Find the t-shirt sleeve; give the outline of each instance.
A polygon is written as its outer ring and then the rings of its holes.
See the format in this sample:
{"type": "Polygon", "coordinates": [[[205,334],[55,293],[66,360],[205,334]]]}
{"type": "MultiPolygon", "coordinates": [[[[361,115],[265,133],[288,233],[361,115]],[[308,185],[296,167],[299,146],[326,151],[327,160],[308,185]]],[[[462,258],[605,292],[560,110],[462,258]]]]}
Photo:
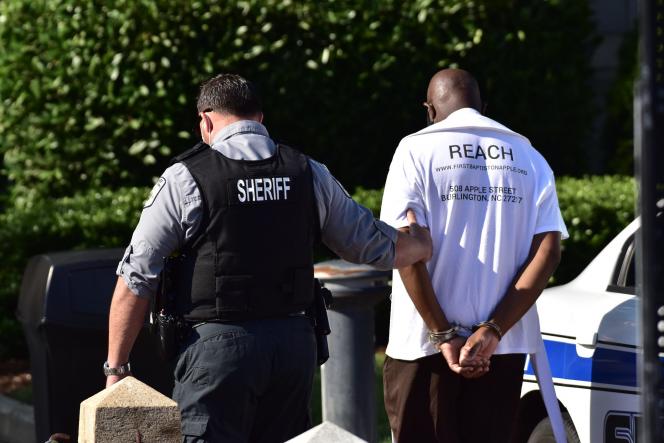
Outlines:
{"type": "Polygon", "coordinates": [[[559,206],[555,184],[555,179],[552,171],[547,166],[547,171],[546,178],[542,181],[542,185],[536,202],[537,208],[537,216],[535,228],[535,234],[547,232],[557,231],[561,233],[561,238],[565,239],[569,237],[559,206]]]}
{"type": "Polygon", "coordinates": [[[388,172],[382,200],[380,219],[396,228],[408,226],[406,213],[409,208],[415,212],[418,224],[429,227],[429,223],[426,214],[423,195],[422,176],[417,170],[417,166],[411,152],[407,149],[407,145],[402,141],[395,153],[388,172]]]}

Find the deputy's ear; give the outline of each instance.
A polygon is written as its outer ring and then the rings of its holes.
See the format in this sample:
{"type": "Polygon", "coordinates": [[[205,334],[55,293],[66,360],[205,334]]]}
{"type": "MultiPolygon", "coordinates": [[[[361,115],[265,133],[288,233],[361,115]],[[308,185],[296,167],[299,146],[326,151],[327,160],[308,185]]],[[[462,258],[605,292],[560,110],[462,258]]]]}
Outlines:
{"type": "Polygon", "coordinates": [[[204,123],[206,132],[211,133],[213,129],[213,123],[209,116],[208,117],[207,113],[202,113],[201,115],[203,122],[204,123]]]}

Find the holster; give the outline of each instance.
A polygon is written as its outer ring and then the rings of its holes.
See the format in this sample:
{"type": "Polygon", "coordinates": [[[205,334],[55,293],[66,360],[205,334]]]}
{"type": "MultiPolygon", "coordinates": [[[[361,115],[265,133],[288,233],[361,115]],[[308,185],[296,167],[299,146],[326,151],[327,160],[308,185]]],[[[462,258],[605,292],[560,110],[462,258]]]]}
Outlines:
{"type": "Polygon", "coordinates": [[[315,331],[317,348],[317,361],[318,365],[324,364],[329,358],[329,351],[327,337],[331,331],[327,314],[327,310],[332,303],[332,294],[327,288],[323,287],[319,280],[315,278],[314,283],[314,289],[315,291],[313,303],[306,312],[308,316],[311,320],[315,331]]]}
{"type": "Polygon", "coordinates": [[[183,317],[178,313],[177,306],[177,296],[173,282],[174,272],[174,267],[180,259],[179,257],[169,257],[164,259],[164,266],[161,275],[160,284],[154,299],[150,317],[150,328],[152,333],[158,336],[159,353],[163,360],[170,361],[176,357],[180,348],[190,329],[183,317]]]}
{"type": "Polygon", "coordinates": [[[190,329],[184,320],[174,315],[159,313],[156,316],[157,329],[159,340],[159,353],[163,360],[168,361],[172,360],[177,356],[178,352],[190,329]]]}

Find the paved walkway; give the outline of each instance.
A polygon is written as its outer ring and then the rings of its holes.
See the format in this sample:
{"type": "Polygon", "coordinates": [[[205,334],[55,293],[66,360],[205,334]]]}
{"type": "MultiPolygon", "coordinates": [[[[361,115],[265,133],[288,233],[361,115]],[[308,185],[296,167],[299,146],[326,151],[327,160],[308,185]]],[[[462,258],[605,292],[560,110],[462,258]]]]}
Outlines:
{"type": "Polygon", "coordinates": [[[36,443],[33,409],[31,406],[0,394],[0,443],[36,443]]]}

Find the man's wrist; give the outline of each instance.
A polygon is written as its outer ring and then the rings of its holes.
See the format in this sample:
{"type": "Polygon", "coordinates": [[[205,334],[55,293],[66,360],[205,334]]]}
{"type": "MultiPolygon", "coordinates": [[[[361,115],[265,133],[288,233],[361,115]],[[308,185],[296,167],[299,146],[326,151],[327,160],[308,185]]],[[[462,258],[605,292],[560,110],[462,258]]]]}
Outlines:
{"type": "Polygon", "coordinates": [[[459,326],[453,326],[447,330],[441,331],[429,331],[428,336],[429,342],[438,348],[441,345],[450,341],[458,336],[459,326]]]}
{"type": "Polygon", "coordinates": [[[481,328],[486,328],[492,331],[499,341],[502,339],[503,334],[502,329],[499,325],[492,321],[485,321],[477,324],[472,327],[472,331],[474,332],[481,328]]]}

